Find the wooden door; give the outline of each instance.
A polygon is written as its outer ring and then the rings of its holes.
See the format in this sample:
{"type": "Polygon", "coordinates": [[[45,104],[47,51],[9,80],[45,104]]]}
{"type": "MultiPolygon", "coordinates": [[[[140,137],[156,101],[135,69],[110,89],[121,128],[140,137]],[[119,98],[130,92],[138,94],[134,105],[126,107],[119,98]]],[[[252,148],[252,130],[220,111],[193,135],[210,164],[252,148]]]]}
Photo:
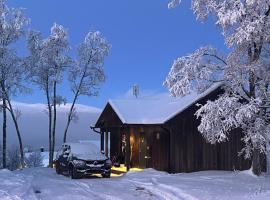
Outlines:
{"type": "Polygon", "coordinates": [[[139,135],[139,166],[140,168],[144,168],[148,167],[146,165],[146,160],[147,154],[146,156],[147,150],[147,143],[145,135],[144,131],[143,133],[142,131],[139,135]]]}

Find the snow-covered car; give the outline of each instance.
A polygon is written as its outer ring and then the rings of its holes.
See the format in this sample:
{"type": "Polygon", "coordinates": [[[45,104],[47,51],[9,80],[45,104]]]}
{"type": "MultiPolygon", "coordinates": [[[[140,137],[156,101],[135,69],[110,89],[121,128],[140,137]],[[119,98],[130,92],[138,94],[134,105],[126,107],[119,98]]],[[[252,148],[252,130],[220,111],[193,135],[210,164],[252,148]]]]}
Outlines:
{"type": "Polygon", "coordinates": [[[88,175],[97,174],[101,174],[105,178],[109,178],[111,173],[111,160],[102,153],[99,150],[96,146],[90,143],[64,143],[61,148],[57,153],[55,162],[54,162],[57,175],[58,174],[68,173],[70,177],[74,179],[83,177],[88,175]]]}

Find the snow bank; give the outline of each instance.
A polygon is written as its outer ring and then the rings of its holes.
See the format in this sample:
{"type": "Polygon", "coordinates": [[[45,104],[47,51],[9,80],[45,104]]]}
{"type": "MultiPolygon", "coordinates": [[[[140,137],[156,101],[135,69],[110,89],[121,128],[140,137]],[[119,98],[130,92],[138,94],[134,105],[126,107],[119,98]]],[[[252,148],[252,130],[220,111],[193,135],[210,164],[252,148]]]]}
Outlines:
{"type": "Polygon", "coordinates": [[[8,199],[35,200],[39,199],[48,200],[52,199],[57,200],[63,199],[70,200],[84,200],[88,199],[97,200],[103,199],[122,200],[135,200],[139,199],[158,200],[242,200],[250,199],[257,200],[268,200],[270,196],[270,177],[265,175],[258,177],[254,177],[242,172],[208,171],[192,173],[170,174],[149,169],[138,172],[130,172],[121,177],[114,177],[110,179],[106,179],[98,177],[94,177],[77,180],[73,180],[68,177],[57,175],[53,169],[43,168],[33,168],[12,172],[5,170],[0,170],[0,200],[8,199]]]}

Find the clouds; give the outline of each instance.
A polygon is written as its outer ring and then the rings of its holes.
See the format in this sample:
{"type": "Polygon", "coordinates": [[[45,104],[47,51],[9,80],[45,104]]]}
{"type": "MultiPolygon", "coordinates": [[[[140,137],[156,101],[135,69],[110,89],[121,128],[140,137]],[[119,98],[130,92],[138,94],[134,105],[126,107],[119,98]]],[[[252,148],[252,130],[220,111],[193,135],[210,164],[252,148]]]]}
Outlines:
{"type": "MultiPolygon", "coordinates": [[[[17,108],[26,113],[31,112],[40,112],[45,111],[47,106],[45,104],[39,103],[29,104],[31,103],[25,103],[21,102],[13,101],[12,104],[14,108],[17,108]]],[[[102,111],[98,108],[89,106],[81,104],[76,104],[76,110],[79,112],[88,112],[95,113],[99,113],[102,111]]],[[[57,111],[60,112],[68,112],[71,105],[72,104],[68,103],[64,105],[57,106],[57,111]]]]}
{"type": "MultiPolygon", "coordinates": [[[[46,105],[38,103],[39,104],[31,104],[19,102],[13,102],[14,108],[17,108],[21,111],[22,115],[19,119],[18,122],[21,129],[23,142],[25,146],[31,146],[34,148],[38,148],[43,146],[47,149],[48,143],[48,117],[46,113],[46,105]]],[[[99,108],[78,104],[76,107],[76,111],[79,117],[78,123],[71,123],[71,125],[68,134],[68,141],[75,142],[81,140],[89,140],[91,139],[96,140],[100,137],[90,129],[90,125],[94,125],[101,111],[99,108]]],[[[56,133],[56,146],[60,145],[62,141],[67,118],[67,115],[70,104],[62,105],[57,107],[58,111],[56,133]]],[[[9,146],[18,144],[15,129],[10,116],[9,115],[8,122],[8,142],[9,146]]],[[[0,120],[2,119],[2,115],[0,115],[0,120]]],[[[0,126],[2,129],[2,123],[0,126]]],[[[1,136],[0,140],[2,140],[1,136]]]]}

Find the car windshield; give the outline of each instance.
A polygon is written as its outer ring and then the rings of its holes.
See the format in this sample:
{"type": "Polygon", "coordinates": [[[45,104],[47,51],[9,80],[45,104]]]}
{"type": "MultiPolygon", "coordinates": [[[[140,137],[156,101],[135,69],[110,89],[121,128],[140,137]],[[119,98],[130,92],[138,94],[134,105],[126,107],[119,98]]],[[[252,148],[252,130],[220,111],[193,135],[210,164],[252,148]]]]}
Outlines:
{"type": "Polygon", "coordinates": [[[77,143],[72,143],[71,145],[70,143],[71,151],[72,153],[78,155],[82,155],[95,154],[99,154],[100,152],[98,148],[94,145],[89,143],[85,144],[77,143]]]}

